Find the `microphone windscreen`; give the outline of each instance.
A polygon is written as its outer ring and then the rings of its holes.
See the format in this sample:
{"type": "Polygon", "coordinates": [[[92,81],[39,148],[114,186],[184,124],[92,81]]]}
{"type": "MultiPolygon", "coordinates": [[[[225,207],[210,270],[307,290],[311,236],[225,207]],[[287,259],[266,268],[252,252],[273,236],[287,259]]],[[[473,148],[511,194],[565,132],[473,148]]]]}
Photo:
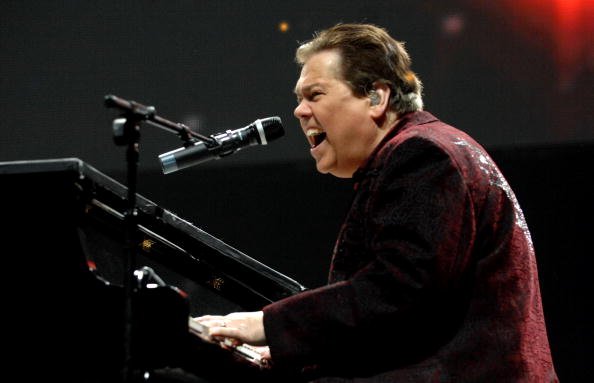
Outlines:
{"type": "Polygon", "coordinates": [[[282,123],[281,118],[277,116],[271,117],[261,120],[262,125],[266,139],[270,141],[280,138],[284,135],[284,129],[282,123]]]}

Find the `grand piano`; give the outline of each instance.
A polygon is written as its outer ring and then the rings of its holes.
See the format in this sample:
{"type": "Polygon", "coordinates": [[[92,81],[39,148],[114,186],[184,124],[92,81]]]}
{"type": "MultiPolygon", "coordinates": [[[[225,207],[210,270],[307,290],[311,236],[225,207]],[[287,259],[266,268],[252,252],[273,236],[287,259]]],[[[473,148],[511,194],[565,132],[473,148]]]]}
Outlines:
{"type": "Polygon", "coordinates": [[[203,341],[189,332],[188,317],[197,315],[245,310],[259,310],[263,305],[306,290],[300,283],[254,259],[140,195],[135,196],[137,213],[133,236],[126,236],[127,188],[78,158],[61,158],[44,160],[0,162],[2,218],[3,226],[1,231],[3,272],[4,366],[19,380],[73,382],[114,382],[127,380],[121,371],[132,368],[136,372],[133,380],[145,382],[221,382],[240,381],[281,382],[298,381],[298,377],[257,366],[238,353],[203,341]],[[130,296],[124,282],[130,272],[130,238],[133,239],[134,267],[136,283],[130,296]],[[132,316],[126,316],[125,303],[132,301],[132,316]]]}

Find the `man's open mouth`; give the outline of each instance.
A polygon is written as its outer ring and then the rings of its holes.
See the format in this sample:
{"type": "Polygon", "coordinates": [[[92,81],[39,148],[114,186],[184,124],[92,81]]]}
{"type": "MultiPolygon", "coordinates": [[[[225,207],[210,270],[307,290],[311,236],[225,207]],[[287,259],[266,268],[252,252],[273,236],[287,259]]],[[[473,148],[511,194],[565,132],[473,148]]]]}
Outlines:
{"type": "Polygon", "coordinates": [[[311,129],[307,131],[306,136],[310,145],[312,149],[316,147],[326,139],[326,133],[320,130],[316,129],[311,129]]]}

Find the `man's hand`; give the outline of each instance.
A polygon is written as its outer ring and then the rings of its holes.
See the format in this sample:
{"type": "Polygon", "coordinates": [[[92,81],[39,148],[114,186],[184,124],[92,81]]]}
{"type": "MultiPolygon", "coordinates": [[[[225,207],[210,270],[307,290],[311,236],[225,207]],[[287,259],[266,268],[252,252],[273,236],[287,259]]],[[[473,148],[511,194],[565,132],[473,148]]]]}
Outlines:
{"type": "Polygon", "coordinates": [[[237,312],[222,316],[218,315],[208,315],[192,318],[191,320],[196,322],[208,329],[208,333],[203,335],[208,337],[211,341],[220,342],[222,339],[229,338],[237,344],[245,343],[254,346],[266,346],[266,340],[263,322],[263,311],[257,311],[255,312],[237,312]]]}

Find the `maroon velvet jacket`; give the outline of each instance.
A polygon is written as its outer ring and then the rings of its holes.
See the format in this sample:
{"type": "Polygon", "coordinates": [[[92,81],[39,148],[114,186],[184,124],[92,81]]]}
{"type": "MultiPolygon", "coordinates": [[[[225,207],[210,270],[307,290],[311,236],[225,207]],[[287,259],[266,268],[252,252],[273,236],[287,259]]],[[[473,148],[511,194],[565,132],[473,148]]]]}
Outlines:
{"type": "MultiPolygon", "coordinates": [[[[483,148],[466,134],[438,120],[428,112],[414,112],[404,116],[354,176],[355,190],[353,202],[340,232],[333,254],[328,285],[307,291],[271,304],[264,308],[264,323],[273,361],[278,368],[297,371],[312,379],[320,377],[347,377],[344,381],[371,382],[558,382],[551,357],[543,314],[535,257],[529,232],[521,210],[509,185],[483,148]]],[[[325,381],[340,382],[340,378],[319,378],[319,382],[325,381]]]]}

